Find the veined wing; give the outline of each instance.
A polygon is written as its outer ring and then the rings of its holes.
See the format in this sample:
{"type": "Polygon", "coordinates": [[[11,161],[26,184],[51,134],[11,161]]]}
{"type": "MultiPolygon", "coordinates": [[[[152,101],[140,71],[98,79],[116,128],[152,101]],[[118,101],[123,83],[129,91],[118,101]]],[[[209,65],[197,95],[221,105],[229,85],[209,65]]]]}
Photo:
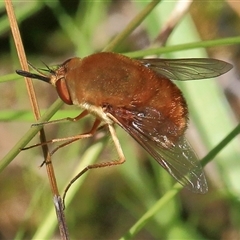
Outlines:
{"type": "Polygon", "coordinates": [[[117,120],[119,125],[135,139],[151,156],[181,184],[193,192],[204,193],[208,191],[207,183],[200,163],[196,155],[184,136],[180,137],[174,144],[166,134],[166,130],[162,128],[162,120],[160,114],[158,119],[155,109],[146,108],[141,112],[137,112],[129,111],[125,116],[123,111],[118,111],[118,109],[113,109],[108,112],[117,120]]]}
{"type": "Polygon", "coordinates": [[[226,62],[220,60],[208,58],[199,58],[177,59],[154,59],[138,59],[142,63],[147,67],[150,68],[161,75],[166,77],[172,80],[179,80],[183,81],[188,80],[196,80],[210,78],[219,76],[229,71],[232,67],[232,65],[226,62]]]}

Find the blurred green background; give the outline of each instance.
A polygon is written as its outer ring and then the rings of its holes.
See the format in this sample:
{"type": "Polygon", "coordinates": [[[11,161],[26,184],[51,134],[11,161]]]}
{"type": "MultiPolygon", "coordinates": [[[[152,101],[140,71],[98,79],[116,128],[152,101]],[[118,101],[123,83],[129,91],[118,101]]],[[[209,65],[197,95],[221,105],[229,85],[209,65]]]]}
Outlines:
{"type": "MultiPolygon", "coordinates": [[[[208,1],[194,1],[185,17],[177,25],[166,44],[167,48],[159,48],[157,53],[166,52],[159,56],[167,58],[208,57],[218,58],[232,63],[235,67],[232,71],[217,79],[184,82],[180,86],[189,105],[190,115],[190,124],[187,136],[201,159],[235,128],[240,117],[239,104],[239,40],[219,44],[219,39],[238,37],[240,32],[240,13],[237,7],[226,1],[208,1]],[[200,46],[205,40],[217,40],[206,49],[200,46]],[[185,50],[170,48],[185,43],[185,50]],[[190,43],[199,43],[191,50],[190,43]]],[[[125,133],[117,127],[118,134],[127,162],[121,166],[90,171],[75,183],[67,196],[67,206],[65,213],[71,239],[118,239],[125,235],[134,224],[160,199],[171,191],[174,181],[160,166],[125,133]]],[[[50,66],[58,64],[73,56],[83,57],[92,53],[100,51],[145,7],[149,1],[122,1],[17,1],[13,2],[27,57],[34,66],[44,68],[42,61],[50,66]]],[[[153,218],[145,224],[141,230],[134,233],[134,239],[240,239],[240,183],[240,156],[239,139],[235,138],[206,166],[205,170],[209,185],[209,192],[204,195],[194,194],[184,189],[164,203],[160,209],[155,211],[153,218]]],[[[43,160],[41,149],[35,148],[20,153],[0,174],[0,239],[60,239],[45,167],[39,168],[43,160]]],[[[0,90],[1,94],[0,111],[0,158],[4,157],[29,129],[34,120],[23,79],[13,73],[20,68],[3,1],[1,2],[0,41],[0,90]]],[[[98,141],[97,138],[77,142],[58,151],[53,157],[55,171],[61,193],[71,178],[88,162],[114,159],[116,155],[112,149],[112,141],[98,141]]],[[[148,48],[160,32],[178,1],[162,1],[133,33],[114,50],[131,56],[132,52],[148,48]]],[[[46,126],[47,139],[74,135],[86,131],[94,120],[90,117],[77,123],[65,123],[46,126]]],[[[58,98],[54,88],[42,82],[33,81],[42,113],[58,98]]],[[[79,114],[80,108],[64,105],[53,118],[73,117],[79,114]]],[[[136,53],[138,57],[147,55],[143,50],[136,53]]],[[[39,142],[37,135],[28,145],[39,142]]]]}

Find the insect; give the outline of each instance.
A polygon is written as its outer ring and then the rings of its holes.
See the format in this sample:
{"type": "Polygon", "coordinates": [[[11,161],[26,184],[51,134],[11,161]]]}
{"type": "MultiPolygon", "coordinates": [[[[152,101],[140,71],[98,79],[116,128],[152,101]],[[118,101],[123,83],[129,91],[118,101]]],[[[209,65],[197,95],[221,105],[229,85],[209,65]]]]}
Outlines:
{"type": "Polygon", "coordinates": [[[20,70],[16,71],[19,75],[38,79],[49,83],[55,87],[60,98],[67,104],[80,106],[84,111],[76,117],[68,120],[76,121],[91,113],[96,118],[91,130],[87,133],[61,139],[68,142],[61,145],[61,147],[80,139],[93,136],[102,123],[108,126],[119,157],[117,161],[98,163],[88,166],[74,178],[67,188],[81,175],[89,169],[122,164],[125,158],[116,134],[114,126],[115,123],[125,130],[130,135],[173,177],[181,184],[194,192],[205,193],[208,189],[204,173],[196,155],[184,136],[188,121],[188,108],[182,93],[171,80],[195,80],[215,77],[227,72],[232,68],[231,64],[215,59],[196,58],[186,59],[141,59],[135,60],[117,53],[103,52],[90,55],[84,58],[71,58],[66,61],[55,70],[48,68],[49,74],[35,74],[20,70]]]}

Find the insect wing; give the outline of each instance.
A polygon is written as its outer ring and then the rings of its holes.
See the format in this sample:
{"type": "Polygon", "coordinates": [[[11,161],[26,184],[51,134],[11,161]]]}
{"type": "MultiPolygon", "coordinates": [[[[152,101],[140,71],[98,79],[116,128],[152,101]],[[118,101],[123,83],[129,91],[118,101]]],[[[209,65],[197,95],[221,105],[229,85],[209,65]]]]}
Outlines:
{"type": "Polygon", "coordinates": [[[159,59],[142,59],[138,61],[142,62],[146,67],[150,68],[161,75],[166,77],[172,80],[179,80],[183,81],[188,80],[196,80],[210,78],[219,76],[229,71],[232,67],[232,65],[226,62],[220,60],[208,58],[200,58],[178,59],[159,59]]]}
{"type": "MultiPolygon", "coordinates": [[[[171,147],[166,147],[164,141],[168,142],[167,136],[162,135],[161,119],[156,118],[156,114],[154,118],[149,118],[149,113],[151,116],[151,110],[154,116],[154,109],[147,108],[148,114],[143,114],[140,112],[132,112],[131,121],[129,120],[129,116],[124,116],[122,112],[114,111],[110,112],[117,121],[119,125],[135,139],[151,156],[181,184],[186,187],[190,190],[194,192],[203,193],[207,192],[208,188],[204,173],[196,155],[187,141],[185,137],[181,137],[174,145],[172,142],[171,147]]],[[[146,113],[146,110],[143,112],[146,113]]]]}

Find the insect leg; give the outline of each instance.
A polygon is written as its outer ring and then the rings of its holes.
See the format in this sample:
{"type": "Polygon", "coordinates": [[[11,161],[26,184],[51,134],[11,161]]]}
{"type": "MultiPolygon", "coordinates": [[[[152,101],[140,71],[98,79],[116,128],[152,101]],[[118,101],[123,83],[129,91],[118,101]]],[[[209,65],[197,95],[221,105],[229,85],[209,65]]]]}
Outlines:
{"type": "MultiPolygon", "coordinates": [[[[101,120],[97,119],[96,119],[93,125],[91,130],[88,132],[83,134],[79,134],[71,137],[63,138],[59,139],[62,141],[63,139],[63,141],[68,140],[68,141],[56,147],[50,154],[53,155],[57,150],[70,144],[78,140],[91,137],[94,135],[99,126],[101,122],[101,120]]],[[[52,139],[55,140],[60,140],[58,139],[52,139]]],[[[58,141],[53,141],[56,142],[58,141]]]]}
{"type": "MultiPolygon", "coordinates": [[[[102,120],[96,119],[92,127],[92,129],[88,132],[83,134],[79,134],[74,136],[63,138],[50,140],[50,141],[44,143],[42,144],[47,144],[48,142],[52,143],[55,142],[64,141],[68,141],[58,146],[51,152],[50,153],[51,156],[58,150],[78,140],[91,137],[93,136],[99,126],[102,120]]],[[[45,163],[45,161],[43,161],[43,163],[39,166],[42,167],[45,163]]],[[[30,147],[32,147],[31,145],[30,147]]]]}
{"type": "MultiPolygon", "coordinates": [[[[61,119],[45,122],[37,123],[32,125],[32,126],[36,126],[49,124],[53,124],[58,122],[69,121],[75,122],[79,120],[89,114],[87,110],[84,110],[82,113],[77,116],[73,118],[68,117],[68,118],[61,119]]],[[[28,147],[23,148],[20,150],[27,150],[36,147],[44,145],[51,143],[59,142],[64,141],[68,141],[74,140],[77,135],[76,136],[61,138],[53,139],[42,143],[38,143],[30,146],[28,147]]],[[[100,123],[100,121],[98,120],[96,120],[90,132],[85,134],[81,134],[81,135],[85,135],[87,136],[81,138],[85,138],[89,137],[87,135],[92,132],[94,127],[96,123],[96,121],[99,121],[99,122],[95,130],[95,132],[100,123]]],[[[93,135],[89,136],[90,137],[93,135]]],[[[76,139],[77,140],[80,138],[76,139]]],[[[67,143],[66,145],[68,145],[67,143]]]]}
{"type": "Polygon", "coordinates": [[[55,120],[43,122],[37,123],[35,123],[31,125],[32,127],[46,125],[55,124],[61,122],[61,123],[63,122],[70,121],[75,122],[79,120],[89,114],[90,113],[86,110],[85,110],[82,112],[77,116],[73,118],[71,118],[69,117],[55,120]]]}
{"type": "Polygon", "coordinates": [[[110,161],[93,164],[86,167],[73,178],[67,186],[64,191],[63,198],[63,205],[65,209],[65,198],[68,191],[72,184],[81,176],[90,169],[107,167],[112,166],[123,164],[125,161],[125,157],[122,150],[121,146],[117,137],[116,132],[113,126],[114,125],[109,124],[108,127],[114,143],[116,149],[119,157],[119,159],[117,160],[110,161]]]}

